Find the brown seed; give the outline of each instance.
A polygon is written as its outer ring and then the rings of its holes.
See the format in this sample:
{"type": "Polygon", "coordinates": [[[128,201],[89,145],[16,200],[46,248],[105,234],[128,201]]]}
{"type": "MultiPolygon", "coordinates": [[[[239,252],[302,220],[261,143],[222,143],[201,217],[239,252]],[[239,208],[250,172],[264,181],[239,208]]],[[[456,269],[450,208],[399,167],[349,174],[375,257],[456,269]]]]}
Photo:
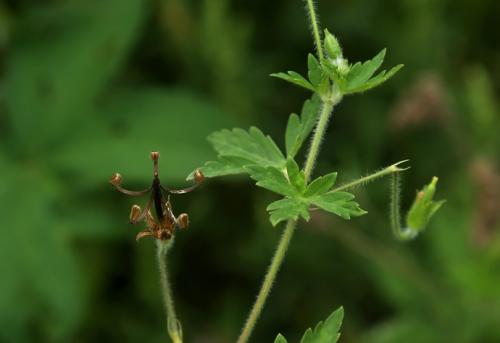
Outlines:
{"type": "Polygon", "coordinates": [[[109,181],[109,182],[115,186],[116,186],[120,185],[122,180],[122,176],[118,173],[114,173],[116,174],[113,174],[109,181]]]}
{"type": "Polygon", "coordinates": [[[196,183],[199,184],[203,182],[205,177],[204,176],[200,169],[197,169],[194,174],[194,178],[196,183]]]}
{"type": "Polygon", "coordinates": [[[137,205],[133,205],[131,209],[130,216],[130,222],[132,223],[136,223],[141,213],[141,207],[137,205]]]}
{"type": "Polygon", "coordinates": [[[188,214],[184,213],[183,213],[179,215],[178,220],[178,224],[180,229],[187,229],[187,228],[189,225],[189,219],[188,214]]]}
{"type": "Polygon", "coordinates": [[[160,155],[160,153],[156,151],[152,151],[150,155],[152,160],[155,161],[157,161],[159,159],[160,155]]]}

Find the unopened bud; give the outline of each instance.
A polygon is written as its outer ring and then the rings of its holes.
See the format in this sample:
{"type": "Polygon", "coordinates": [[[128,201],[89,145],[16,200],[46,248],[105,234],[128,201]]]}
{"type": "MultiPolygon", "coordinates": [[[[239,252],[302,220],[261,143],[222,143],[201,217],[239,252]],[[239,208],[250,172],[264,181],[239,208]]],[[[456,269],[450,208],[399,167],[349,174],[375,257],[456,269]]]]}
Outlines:
{"type": "Polygon", "coordinates": [[[205,177],[204,176],[200,169],[197,169],[194,173],[194,179],[197,184],[199,184],[203,182],[205,177]]]}
{"type": "Polygon", "coordinates": [[[328,30],[325,29],[324,47],[326,51],[326,52],[330,58],[335,60],[339,57],[342,58],[342,51],[339,43],[335,36],[331,34],[328,30]]]}
{"type": "Polygon", "coordinates": [[[131,223],[136,223],[139,217],[140,217],[141,211],[141,207],[137,205],[133,205],[131,209],[129,218],[131,223]]]}
{"type": "Polygon", "coordinates": [[[443,200],[439,201],[434,201],[433,198],[436,191],[436,186],[438,179],[437,177],[433,177],[432,181],[421,190],[417,194],[415,199],[407,215],[407,226],[412,229],[419,231],[423,230],[426,226],[430,219],[443,204],[444,202],[443,200]]]}
{"type": "Polygon", "coordinates": [[[114,173],[116,174],[113,174],[109,181],[109,182],[115,186],[119,186],[120,185],[122,180],[122,176],[118,173],[114,173]]]}
{"type": "Polygon", "coordinates": [[[160,153],[156,151],[152,151],[150,155],[152,160],[155,161],[157,161],[159,159],[160,155],[160,153]]]}
{"type": "Polygon", "coordinates": [[[189,221],[188,214],[184,213],[180,214],[177,221],[178,221],[178,225],[180,229],[187,229],[187,228],[189,225],[189,221]]]}

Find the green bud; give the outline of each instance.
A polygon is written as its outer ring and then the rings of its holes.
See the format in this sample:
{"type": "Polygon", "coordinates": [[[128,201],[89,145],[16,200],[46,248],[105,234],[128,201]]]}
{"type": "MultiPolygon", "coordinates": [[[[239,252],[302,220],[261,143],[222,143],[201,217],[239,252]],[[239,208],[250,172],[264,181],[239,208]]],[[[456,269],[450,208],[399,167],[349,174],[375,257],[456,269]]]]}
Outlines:
{"type": "Polygon", "coordinates": [[[444,200],[438,201],[433,201],[433,198],[436,191],[436,186],[438,178],[434,176],[430,183],[424,187],[421,191],[418,191],[415,199],[407,215],[407,227],[412,230],[419,231],[424,230],[430,219],[443,204],[445,202],[444,200]]]}
{"type": "Polygon", "coordinates": [[[337,39],[326,29],[325,30],[324,47],[327,54],[331,59],[337,59],[338,57],[342,58],[342,50],[337,39]]]}

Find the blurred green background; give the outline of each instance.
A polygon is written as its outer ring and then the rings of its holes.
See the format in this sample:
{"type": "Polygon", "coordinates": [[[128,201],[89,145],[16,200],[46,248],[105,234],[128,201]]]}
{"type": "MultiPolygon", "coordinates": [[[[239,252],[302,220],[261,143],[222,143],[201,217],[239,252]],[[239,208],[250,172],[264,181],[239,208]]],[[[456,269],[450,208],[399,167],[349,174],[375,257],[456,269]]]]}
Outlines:
{"type": "MultiPolygon", "coordinates": [[[[113,190],[107,181],[113,172],[123,173],[125,186],[140,189],[151,182],[150,150],[161,151],[160,169],[163,182],[173,187],[186,185],[185,176],[204,161],[215,158],[205,136],[220,128],[259,126],[281,145],[288,114],[299,110],[308,93],[268,76],[271,72],[306,69],[306,56],[313,48],[302,1],[156,0],[0,0],[0,284],[0,342],[167,342],[164,312],[159,292],[153,240],[144,239],[138,245],[133,238],[140,228],[128,225],[128,212],[133,200],[113,190]]],[[[338,36],[350,61],[370,59],[383,47],[388,47],[387,66],[404,63],[405,69],[382,87],[361,96],[347,97],[336,109],[316,172],[338,171],[341,182],[409,157],[412,168],[405,175],[403,196],[405,209],[417,190],[434,175],[440,178],[438,197],[448,200],[421,238],[401,245],[391,237],[388,216],[388,179],[355,191],[367,215],[347,222],[330,215],[317,215],[308,223],[301,222],[272,295],[251,340],[255,342],[272,342],[279,331],[296,343],[304,331],[342,304],[346,313],[340,342],[500,342],[500,54],[498,30],[500,3],[496,0],[447,0],[323,1],[318,5],[322,24],[338,36]]],[[[178,314],[182,320],[186,342],[233,342],[251,306],[282,228],[272,229],[264,207],[276,197],[254,186],[246,176],[209,180],[193,194],[173,197],[174,211],[190,213],[191,229],[179,233],[169,259],[178,314]]]]}

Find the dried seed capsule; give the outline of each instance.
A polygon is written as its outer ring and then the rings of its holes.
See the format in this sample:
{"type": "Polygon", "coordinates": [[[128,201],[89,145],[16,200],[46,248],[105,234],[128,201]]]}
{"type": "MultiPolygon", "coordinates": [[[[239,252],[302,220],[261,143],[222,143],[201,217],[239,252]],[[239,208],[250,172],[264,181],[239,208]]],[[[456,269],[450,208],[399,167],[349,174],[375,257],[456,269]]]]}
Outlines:
{"type": "Polygon", "coordinates": [[[189,219],[188,214],[184,213],[181,213],[177,219],[177,223],[180,229],[187,229],[187,228],[189,225],[189,219]]]}
{"type": "Polygon", "coordinates": [[[152,160],[155,161],[157,161],[159,159],[160,155],[160,153],[156,151],[152,151],[150,155],[152,160]]]}
{"type": "Polygon", "coordinates": [[[141,214],[141,207],[137,205],[133,205],[131,209],[130,216],[130,222],[132,223],[136,223],[138,220],[141,214]]]}
{"type": "Polygon", "coordinates": [[[117,173],[113,174],[109,181],[109,182],[115,186],[119,186],[121,184],[122,178],[121,174],[117,173]]]}
{"type": "Polygon", "coordinates": [[[199,184],[203,182],[205,177],[204,176],[200,169],[197,169],[194,174],[194,179],[197,184],[199,184]]]}

